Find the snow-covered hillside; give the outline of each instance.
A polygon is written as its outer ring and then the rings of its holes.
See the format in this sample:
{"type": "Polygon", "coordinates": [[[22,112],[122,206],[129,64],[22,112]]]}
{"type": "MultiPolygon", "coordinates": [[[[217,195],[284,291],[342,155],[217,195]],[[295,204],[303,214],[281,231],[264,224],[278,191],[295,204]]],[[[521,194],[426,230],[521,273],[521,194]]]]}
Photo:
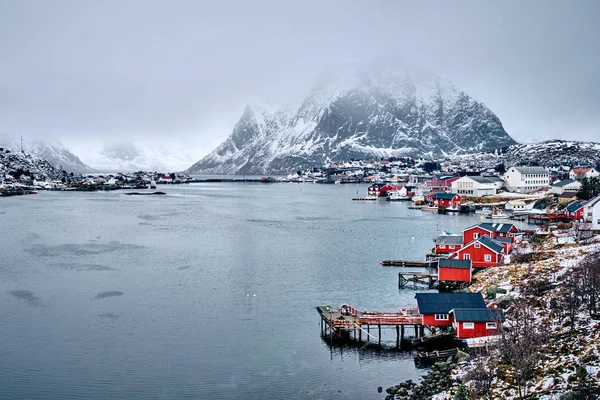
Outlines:
{"type": "Polygon", "coordinates": [[[556,166],[562,164],[574,166],[582,165],[587,166],[597,166],[600,162],[600,143],[590,142],[555,140],[550,140],[536,143],[522,144],[509,146],[490,153],[480,153],[449,158],[445,163],[465,167],[472,166],[492,168],[503,163],[506,168],[517,165],[525,166],[528,165],[538,165],[546,167],[556,166]]]}
{"type": "Polygon", "coordinates": [[[60,172],[45,160],[33,155],[19,152],[13,152],[0,146],[0,178],[3,178],[7,174],[14,173],[19,170],[39,175],[44,178],[56,179],[60,176],[60,172]]]}
{"type": "Polygon", "coordinates": [[[505,132],[499,119],[483,104],[433,74],[404,65],[392,67],[378,65],[327,82],[314,90],[297,110],[249,105],[234,128],[231,136],[214,151],[188,169],[188,173],[251,173],[286,172],[300,168],[321,165],[326,159],[335,160],[397,156],[423,156],[433,159],[451,155],[480,152],[515,144],[514,140],[505,132]]]}
{"type": "Polygon", "coordinates": [[[107,172],[156,171],[167,172],[180,171],[186,168],[197,159],[198,153],[193,146],[186,146],[178,142],[170,143],[155,143],[149,142],[139,143],[123,141],[104,144],[85,144],[77,146],[77,150],[84,161],[98,171],[107,172]]]}
{"type": "MultiPolygon", "coordinates": [[[[65,170],[66,172],[83,173],[90,173],[95,171],[87,165],[78,157],[68,149],[58,140],[52,139],[24,136],[22,144],[24,152],[45,160],[59,170],[65,170]]],[[[15,153],[21,151],[21,138],[13,135],[4,135],[0,137],[0,148],[8,149],[15,153]]]]}

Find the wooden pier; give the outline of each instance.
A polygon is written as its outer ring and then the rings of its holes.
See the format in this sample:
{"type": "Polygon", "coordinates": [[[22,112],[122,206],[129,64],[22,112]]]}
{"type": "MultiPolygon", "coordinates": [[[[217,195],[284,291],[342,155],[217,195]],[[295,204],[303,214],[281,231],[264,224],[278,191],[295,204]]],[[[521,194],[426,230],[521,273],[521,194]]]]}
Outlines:
{"type": "Polygon", "coordinates": [[[383,266],[404,267],[414,267],[433,268],[437,267],[437,260],[423,261],[425,262],[417,261],[393,260],[384,260],[379,263],[383,266]]]}
{"type": "Polygon", "coordinates": [[[398,312],[371,312],[358,310],[352,306],[348,305],[342,305],[339,309],[329,306],[317,306],[316,308],[321,317],[321,333],[324,335],[329,335],[331,340],[334,337],[343,337],[344,332],[353,335],[355,340],[361,342],[363,333],[366,335],[366,341],[369,342],[369,339],[377,339],[371,333],[371,328],[377,328],[378,332],[378,344],[381,345],[381,332],[382,328],[396,328],[396,346],[400,348],[400,344],[404,339],[405,329],[412,327],[414,330],[414,337],[424,336],[424,326],[421,325],[421,318],[416,309],[402,309],[398,312]]]}
{"type": "Polygon", "coordinates": [[[420,272],[399,272],[398,277],[398,287],[401,288],[406,287],[406,285],[412,282],[415,288],[419,284],[423,284],[429,286],[427,287],[431,289],[437,281],[437,274],[432,274],[420,272]]]}

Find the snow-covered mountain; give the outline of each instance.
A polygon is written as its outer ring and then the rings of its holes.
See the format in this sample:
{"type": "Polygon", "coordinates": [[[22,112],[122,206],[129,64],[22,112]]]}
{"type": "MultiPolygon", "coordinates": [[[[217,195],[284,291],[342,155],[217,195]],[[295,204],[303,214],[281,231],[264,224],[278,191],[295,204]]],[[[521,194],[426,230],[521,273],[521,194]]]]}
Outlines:
{"type": "Polygon", "coordinates": [[[542,142],[512,145],[489,153],[482,153],[453,157],[446,160],[445,163],[464,167],[473,166],[489,168],[493,168],[500,164],[504,164],[506,168],[513,166],[522,166],[533,165],[547,167],[556,166],[562,164],[573,166],[595,166],[600,164],[600,143],[590,142],[555,140],[550,140],[542,142]]]}
{"type": "Polygon", "coordinates": [[[327,159],[336,160],[397,156],[427,157],[433,159],[452,155],[474,153],[503,147],[517,143],[504,131],[500,121],[487,107],[432,73],[402,65],[398,67],[375,66],[325,83],[314,89],[298,109],[248,105],[229,138],[215,150],[188,169],[187,173],[258,173],[287,172],[302,168],[322,165],[327,159]]]}
{"type": "Polygon", "coordinates": [[[0,178],[4,177],[7,174],[16,174],[19,170],[31,173],[38,174],[45,178],[55,179],[60,176],[60,171],[45,160],[34,155],[23,153],[19,151],[14,152],[1,146],[0,147],[0,178]]]}
{"type": "Polygon", "coordinates": [[[186,146],[178,142],[168,143],[156,143],[150,142],[138,143],[122,141],[103,144],[85,144],[77,148],[85,162],[100,171],[107,172],[155,171],[166,172],[180,171],[184,169],[197,159],[197,153],[192,146],[186,146]]]}
{"type": "MultiPolygon", "coordinates": [[[[66,172],[83,173],[91,173],[95,171],[83,162],[59,141],[54,139],[38,138],[33,138],[28,136],[23,138],[22,146],[25,153],[30,154],[38,158],[45,160],[59,170],[65,170],[66,172]]],[[[15,153],[21,152],[21,138],[16,136],[10,136],[6,135],[0,137],[0,148],[8,149],[15,153]]]]}

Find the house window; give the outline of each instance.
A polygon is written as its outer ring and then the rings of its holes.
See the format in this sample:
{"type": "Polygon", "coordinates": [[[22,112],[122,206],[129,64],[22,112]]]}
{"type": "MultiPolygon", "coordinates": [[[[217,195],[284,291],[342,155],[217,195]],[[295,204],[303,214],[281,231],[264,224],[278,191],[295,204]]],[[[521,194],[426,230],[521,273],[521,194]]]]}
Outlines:
{"type": "Polygon", "coordinates": [[[478,239],[480,235],[478,234],[480,233],[474,233],[473,237],[474,239],[478,239]]]}
{"type": "Polygon", "coordinates": [[[484,258],[486,262],[490,262],[491,260],[491,255],[489,254],[485,254],[485,258],[484,258]]]}
{"type": "Polygon", "coordinates": [[[474,323],[470,322],[464,322],[463,325],[463,329],[474,329],[474,323]]]}
{"type": "Polygon", "coordinates": [[[464,254],[463,256],[463,260],[470,260],[470,254],[464,254]]]}
{"type": "Polygon", "coordinates": [[[486,329],[497,329],[497,324],[494,322],[487,322],[486,325],[486,329]]]}
{"type": "Polygon", "coordinates": [[[449,319],[449,315],[447,314],[435,314],[435,320],[447,320],[449,319]]]}
{"type": "Polygon", "coordinates": [[[476,248],[480,248],[480,244],[479,243],[475,243],[474,246],[476,248]]]}
{"type": "Polygon", "coordinates": [[[445,247],[445,245],[440,245],[440,247],[439,245],[440,249],[444,249],[445,247]]]}
{"type": "Polygon", "coordinates": [[[450,248],[448,249],[454,249],[454,247],[456,246],[452,245],[447,246],[450,248]]]}

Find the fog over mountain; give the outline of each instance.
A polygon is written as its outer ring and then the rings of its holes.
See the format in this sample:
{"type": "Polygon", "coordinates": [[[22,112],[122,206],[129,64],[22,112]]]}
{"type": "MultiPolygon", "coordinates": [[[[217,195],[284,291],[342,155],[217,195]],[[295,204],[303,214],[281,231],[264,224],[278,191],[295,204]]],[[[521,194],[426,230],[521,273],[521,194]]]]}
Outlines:
{"type": "Polygon", "coordinates": [[[67,0],[55,3],[24,0],[0,2],[0,130],[0,134],[55,137],[84,160],[87,156],[73,149],[80,148],[96,153],[112,142],[131,142],[142,150],[158,148],[166,142],[187,149],[196,161],[211,152],[230,135],[248,103],[259,99],[270,104],[289,104],[298,110],[317,78],[325,72],[339,79],[338,72],[380,57],[399,57],[433,71],[490,109],[514,139],[520,142],[553,138],[597,141],[600,120],[600,76],[597,69],[600,1],[580,0],[575,3],[556,0],[485,2],[464,0],[415,2],[386,0],[369,2],[329,1],[276,2],[264,0],[249,2],[230,2],[135,0],[123,2],[86,2],[67,0]]]}
{"type": "Polygon", "coordinates": [[[425,157],[433,160],[452,155],[473,153],[501,148],[516,143],[504,129],[499,119],[483,104],[434,74],[401,61],[385,62],[379,60],[348,75],[321,83],[322,87],[316,86],[298,109],[249,104],[229,137],[214,151],[191,167],[189,173],[244,173],[248,174],[281,173],[324,165],[326,160],[358,159],[397,156],[425,157]]]}

